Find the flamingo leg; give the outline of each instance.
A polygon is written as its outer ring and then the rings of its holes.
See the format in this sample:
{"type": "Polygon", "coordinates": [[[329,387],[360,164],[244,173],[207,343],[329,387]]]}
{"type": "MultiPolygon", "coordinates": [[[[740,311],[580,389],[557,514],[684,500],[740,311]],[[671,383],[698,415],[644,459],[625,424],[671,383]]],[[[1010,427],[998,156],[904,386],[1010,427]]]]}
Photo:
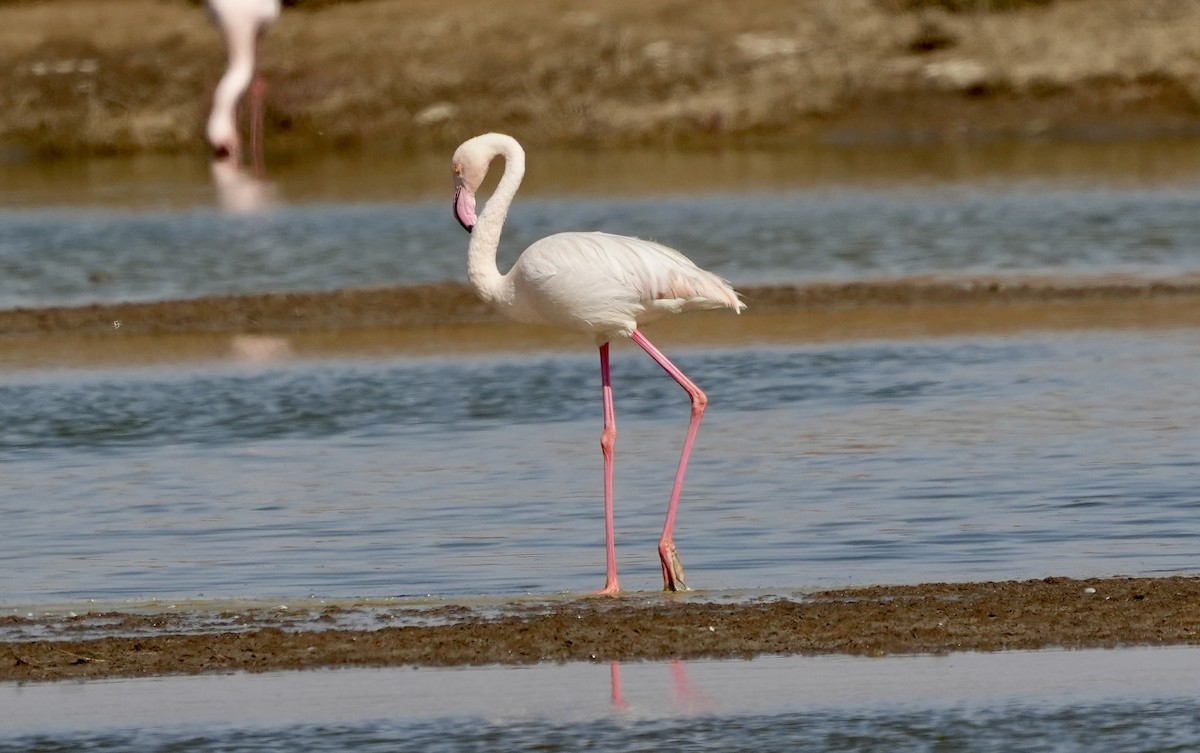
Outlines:
{"type": "Polygon", "coordinates": [[[697,432],[707,404],[706,394],[663,354],[639,330],[634,330],[630,337],[657,362],[688,394],[691,400],[691,416],[675,478],[663,531],[658,547],[664,578],[664,591],[682,591],[691,590],[685,583],[683,567],[673,540],[673,532],[677,509],[688,462],[697,432]]]}
{"type": "Polygon", "coordinates": [[[601,445],[604,461],[604,494],[606,541],[606,582],[604,588],[596,593],[615,596],[619,591],[619,586],[616,567],[613,494],[613,476],[616,430],[609,364],[609,342],[599,345],[602,385],[602,393],[604,416],[604,425],[601,440],[601,445]]]}
{"type": "Polygon", "coordinates": [[[251,144],[253,167],[255,174],[261,177],[264,171],[263,148],[264,99],[266,84],[262,77],[256,74],[252,82],[250,91],[251,107],[251,144]]]}

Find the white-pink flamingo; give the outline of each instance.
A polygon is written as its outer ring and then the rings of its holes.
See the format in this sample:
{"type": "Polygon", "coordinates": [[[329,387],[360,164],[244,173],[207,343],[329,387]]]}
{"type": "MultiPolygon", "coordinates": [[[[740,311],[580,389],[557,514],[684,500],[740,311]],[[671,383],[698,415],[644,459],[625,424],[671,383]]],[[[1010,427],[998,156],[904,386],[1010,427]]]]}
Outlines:
{"type": "Polygon", "coordinates": [[[454,211],[459,222],[472,234],[468,248],[468,277],[479,297],[508,318],[527,323],[553,325],[593,335],[599,347],[604,418],[601,444],[604,462],[604,492],[607,562],[606,586],[598,593],[613,595],[620,591],[616,569],[612,479],[616,431],[609,367],[609,340],[615,336],[629,337],[651,356],[691,397],[691,416],[672,490],[665,523],[658,547],[666,591],[688,590],[673,536],[675,517],[690,453],[707,401],[707,396],[640,332],[639,326],[668,315],[694,310],[730,308],[739,313],[746,307],[734,289],[720,277],[702,269],[678,251],[650,241],[598,232],[565,232],[538,240],[525,250],[506,274],[499,273],[496,258],[502,227],[525,170],[525,152],[514,138],[491,132],[466,141],[453,153],[452,166],[455,190],[454,211]],[[505,160],[504,174],[482,212],[476,216],[476,195],[492,160],[499,156],[505,160]]]}
{"type": "Polygon", "coordinates": [[[205,132],[217,158],[230,158],[236,164],[240,159],[240,143],[236,118],[237,104],[245,92],[250,88],[252,143],[256,165],[261,167],[263,81],[256,73],[257,44],[260,38],[281,13],[280,0],[207,0],[209,11],[220,29],[225,42],[229,65],[214,92],[213,105],[205,132]]]}

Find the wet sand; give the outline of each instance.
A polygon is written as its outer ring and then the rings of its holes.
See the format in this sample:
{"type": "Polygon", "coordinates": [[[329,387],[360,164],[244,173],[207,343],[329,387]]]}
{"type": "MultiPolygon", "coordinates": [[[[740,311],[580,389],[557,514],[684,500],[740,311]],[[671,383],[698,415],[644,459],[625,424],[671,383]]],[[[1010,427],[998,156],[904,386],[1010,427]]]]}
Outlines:
{"type": "MultiPolygon", "coordinates": [[[[149,364],[212,360],[267,360],[356,356],[457,354],[585,347],[588,339],[569,333],[509,323],[488,310],[465,284],[444,284],[206,297],[187,300],[104,304],[0,311],[0,367],[14,368],[149,364]]],[[[1122,328],[1192,327],[1200,325],[1200,275],[1183,274],[1170,277],[1109,276],[1088,278],[1040,277],[928,277],[774,286],[740,286],[750,310],[737,318],[726,312],[707,312],[655,323],[650,328],[667,344],[719,345],[812,342],[852,339],[1004,334],[1023,331],[1122,328]]]]}
{"type": "MultiPolygon", "coordinates": [[[[321,624],[343,621],[354,606],[323,607],[310,612],[257,610],[218,614],[231,627],[201,634],[181,634],[194,615],[104,613],[108,634],[80,639],[9,641],[0,645],[0,682],[363,666],[447,666],[554,662],[721,658],[834,653],[874,656],[1060,647],[1073,649],[1145,645],[1176,645],[1200,643],[1200,578],[1171,577],[1080,580],[1061,578],[1015,582],[870,587],[730,603],[709,602],[705,594],[637,595],[616,599],[589,597],[537,604],[521,601],[483,612],[464,606],[449,606],[406,615],[403,607],[384,617],[404,622],[422,616],[437,623],[363,629],[319,629],[321,624]]],[[[0,628],[43,627],[50,622],[63,631],[96,619],[87,615],[52,619],[0,618],[0,628]]]]}

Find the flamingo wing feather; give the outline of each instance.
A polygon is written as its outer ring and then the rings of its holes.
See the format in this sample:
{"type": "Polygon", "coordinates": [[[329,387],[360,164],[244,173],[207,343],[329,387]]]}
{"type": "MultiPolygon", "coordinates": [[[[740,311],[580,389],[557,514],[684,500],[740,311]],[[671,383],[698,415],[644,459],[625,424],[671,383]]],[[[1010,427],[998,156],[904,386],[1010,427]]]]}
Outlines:
{"type": "Polygon", "coordinates": [[[570,232],[549,236],[531,245],[522,255],[508,276],[523,300],[536,301],[537,318],[595,332],[609,331],[626,335],[632,328],[667,314],[702,309],[730,308],[739,313],[745,306],[731,286],[717,275],[700,268],[680,252],[656,242],[630,237],[597,232],[570,232]]]}

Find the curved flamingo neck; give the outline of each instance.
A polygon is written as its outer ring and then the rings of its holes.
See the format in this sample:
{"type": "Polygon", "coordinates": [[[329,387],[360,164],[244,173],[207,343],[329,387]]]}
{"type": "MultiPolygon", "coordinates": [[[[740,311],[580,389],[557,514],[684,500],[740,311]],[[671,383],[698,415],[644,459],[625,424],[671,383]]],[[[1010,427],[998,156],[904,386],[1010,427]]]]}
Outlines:
{"type": "Polygon", "coordinates": [[[525,170],[525,155],[519,144],[513,138],[493,133],[490,143],[491,151],[489,162],[498,156],[503,158],[505,163],[504,172],[494,192],[487,202],[472,232],[468,248],[468,278],[480,297],[489,303],[505,297],[505,276],[499,272],[496,257],[502,230],[509,209],[523,178],[525,170]]]}
{"type": "Polygon", "coordinates": [[[214,92],[213,105],[207,125],[207,136],[213,147],[225,147],[235,152],[239,146],[236,113],[237,104],[249,87],[255,73],[258,36],[268,20],[240,16],[218,17],[218,21],[224,36],[228,59],[228,66],[214,92]]]}
{"type": "Polygon", "coordinates": [[[214,101],[207,127],[207,133],[210,143],[215,147],[237,147],[239,143],[235,114],[237,103],[250,84],[253,74],[253,61],[248,65],[231,65],[223,77],[214,94],[214,101]]]}

